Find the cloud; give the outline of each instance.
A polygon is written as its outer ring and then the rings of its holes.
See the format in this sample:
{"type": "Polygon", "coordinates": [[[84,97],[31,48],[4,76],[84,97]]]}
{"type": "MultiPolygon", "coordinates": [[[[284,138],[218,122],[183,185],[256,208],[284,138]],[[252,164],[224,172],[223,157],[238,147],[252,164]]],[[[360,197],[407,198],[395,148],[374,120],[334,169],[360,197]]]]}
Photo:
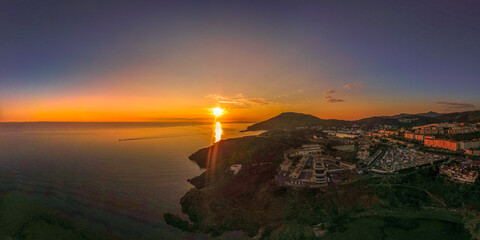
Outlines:
{"type": "Polygon", "coordinates": [[[467,103],[448,102],[440,101],[436,103],[444,106],[449,110],[466,110],[475,109],[475,105],[467,103]]]}
{"type": "Polygon", "coordinates": [[[323,93],[325,95],[336,93],[337,91],[333,89],[329,90],[328,90],[323,93]]]}
{"type": "Polygon", "coordinates": [[[324,96],[324,100],[329,103],[336,103],[345,102],[345,100],[341,99],[334,98],[331,96],[324,96]]]}
{"type": "Polygon", "coordinates": [[[344,102],[345,100],[337,98],[332,98],[334,97],[330,94],[334,94],[338,92],[337,91],[333,89],[329,89],[331,90],[328,90],[324,92],[323,91],[324,99],[324,100],[329,103],[337,103],[344,102]]]}
{"type": "Polygon", "coordinates": [[[359,88],[363,86],[363,83],[359,82],[353,82],[355,83],[350,83],[343,86],[343,88],[350,90],[351,89],[359,88]]]}
{"type": "Polygon", "coordinates": [[[334,97],[330,95],[333,94],[337,93],[337,91],[333,89],[329,89],[331,90],[328,90],[324,92],[323,91],[324,99],[325,101],[329,103],[337,103],[344,102],[345,100],[337,98],[332,98],[334,97]]]}
{"type": "Polygon", "coordinates": [[[242,94],[238,94],[232,97],[227,97],[219,95],[214,94],[210,94],[205,97],[210,98],[215,100],[219,103],[230,107],[244,108],[256,106],[263,106],[267,105],[276,104],[275,102],[270,102],[263,98],[248,98],[246,97],[242,94]]]}

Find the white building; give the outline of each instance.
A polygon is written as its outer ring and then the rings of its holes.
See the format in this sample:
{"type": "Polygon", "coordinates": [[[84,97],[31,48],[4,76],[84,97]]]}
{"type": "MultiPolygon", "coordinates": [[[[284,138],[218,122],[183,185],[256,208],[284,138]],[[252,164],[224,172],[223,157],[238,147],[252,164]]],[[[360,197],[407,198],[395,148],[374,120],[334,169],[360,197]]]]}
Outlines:
{"type": "Polygon", "coordinates": [[[290,168],[293,162],[291,161],[293,160],[287,159],[280,165],[281,170],[284,171],[289,171],[290,168]]]}
{"type": "Polygon", "coordinates": [[[317,158],[314,162],[314,172],[313,176],[315,183],[320,184],[327,184],[327,171],[324,164],[322,160],[318,159],[317,158]]]}
{"type": "Polygon", "coordinates": [[[242,169],[242,165],[240,164],[235,164],[231,166],[230,169],[232,172],[233,170],[234,175],[238,174],[238,172],[242,169]]]}

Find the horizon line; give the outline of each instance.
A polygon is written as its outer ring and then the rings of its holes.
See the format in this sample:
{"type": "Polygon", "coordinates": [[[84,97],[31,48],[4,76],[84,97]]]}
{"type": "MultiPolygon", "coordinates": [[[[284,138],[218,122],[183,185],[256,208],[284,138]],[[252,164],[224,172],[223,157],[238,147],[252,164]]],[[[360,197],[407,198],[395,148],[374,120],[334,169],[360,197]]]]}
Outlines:
{"type": "MultiPolygon", "coordinates": [[[[402,112],[397,114],[391,115],[375,115],[353,120],[349,120],[336,118],[322,118],[310,113],[298,112],[290,111],[282,112],[276,115],[266,119],[257,121],[221,121],[221,123],[256,123],[261,122],[267,120],[284,113],[293,113],[306,114],[314,116],[320,119],[327,120],[335,120],[348,121],[352,122],[370,118],[377,117],[393,117],[399,115],[405,114],[410,115],[415,115],[429,113],[436,113],[442,115],[446,114],[450,114],[480,111],[480,110],[476,109],[476,110],[459,111],[445,112],[439,112],[431,111],[414,113],[410,113],[402,112]]],[[[203,117],[202,120],[198,119],[197,120],[185,121],[0,121],[0,123],[205,123],[207,124],[212,122],[208,121],[203,117]]]]}
{"type": "MultiPolygon", "coordinates": [[[[209,124],[212,122],[204,121],[0,121],[0,125],[2,123],[202,123],[209,124]]],[[[220,122],[223,123],[255,123],[255,121],[223,121],[225,122],[220,122]]]]}

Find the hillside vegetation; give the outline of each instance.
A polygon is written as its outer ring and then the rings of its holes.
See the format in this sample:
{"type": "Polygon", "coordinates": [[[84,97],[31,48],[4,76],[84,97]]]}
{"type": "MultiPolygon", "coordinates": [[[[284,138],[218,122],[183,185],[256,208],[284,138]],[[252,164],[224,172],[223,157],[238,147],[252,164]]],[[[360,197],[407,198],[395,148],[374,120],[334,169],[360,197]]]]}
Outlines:
{"type": "Polygon", "coordinates": [[[432,112],[416,114],[401,114],[393,116],[371,117],[353,121],[349,121],[332,119],[321,119],[315,116],[307,114],[290,112],[283,113],[267,120],[251,125],[246,129],[251,131],[262,130],[285,129],[283,130],[294,129],[304,127],[320,126],[324,128],[341,127],[351,127],[354,125],[365,128],[371,128],[376,127],[379,125],[386,125],[402,127],[409,127],[434,123],[445,122],[464,122],[471,123],[480,122],[480,111],[470,111],[468,112],[463,112],[443,114],[432,112]],[[410,121],[405,121],[406,118],[410,121]]]}
{"type": "MultiPolygon", "coordinates": [[[[208,155],[217,148],[215,164],[210,164],[204,174],[190,181],[197,187],[188,192],[181,200],[182,211],[188,215],[190,222],[168,213],[164,215],[165,221],[170,224],[186,231],[201,231],[217,236],[229,231],[240,230],[250,237],[257,236],[261,239],[315,239],[313,230],[314,226],[327,231],[326,239],[355,239],[359,236],[363,239],[398,239],[398,233],[416,233],[427,238],[452,239],[470,239],[470,235],[476,238],[480,237],[480,221],[476,221],[480,208],[479,189],[478,185],[463,185],[451,182],[438,176],[437,166],[432,166],[396,176],[374,177],[346,185],[333,185],[319,189],[293,189],[278,186],[275,181],[276,170],[283,159],[283,153],[286,149],[299,146],[307,140],[305,136],[312,136],[313,130],[271,131],[259,136],[230,139],[220,142],[209,148],[201,149],[190,157],[201,166],[207,166],[208,155]],[[228,171],[229,165],[241,162],[242,170],[236,175],[228,171]]],[[[426,239],[412,237],[416,234],[405,234],[412,239],[426,239]]]]}

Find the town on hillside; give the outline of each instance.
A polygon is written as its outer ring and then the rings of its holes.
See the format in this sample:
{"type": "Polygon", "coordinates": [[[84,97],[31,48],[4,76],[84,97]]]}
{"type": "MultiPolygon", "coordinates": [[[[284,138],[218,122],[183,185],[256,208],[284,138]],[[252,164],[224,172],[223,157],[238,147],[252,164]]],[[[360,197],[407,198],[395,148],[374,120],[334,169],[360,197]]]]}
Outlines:
{"type": "MultiPolygon", "coordinates": [[[[467,184],[473,184],[478,178],[480,167],[480,123],[473,124],[461,123],[437,123],[407,128],[402,128],[386,125],[380,125],[376,128],[369,130],[361,130],[358,125],[347,128],[335,128],[322,130],[325,134],[311,136],[311,143],[305,144],[299,148],[287,150],[284,154],[284,160],[279,166],[276,181],[278,185],[297,188],[308,187],[315,188],[336,185],[346,184],[363,179],[389,174],[397,174],[427,166],[437,165],[439,169],[438,177],[445,177],[452,181],[467,184]]],[[[315,126],[308,128],[317,129],[322,127],[315,126]]]]}

